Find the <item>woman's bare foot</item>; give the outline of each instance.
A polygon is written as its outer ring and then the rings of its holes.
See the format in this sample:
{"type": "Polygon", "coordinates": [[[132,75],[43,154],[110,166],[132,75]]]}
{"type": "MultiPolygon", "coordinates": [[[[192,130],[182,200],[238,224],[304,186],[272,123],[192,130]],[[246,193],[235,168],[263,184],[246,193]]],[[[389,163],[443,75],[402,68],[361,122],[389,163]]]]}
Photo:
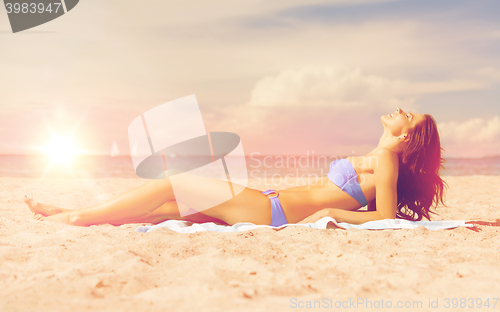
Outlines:
{"type": "Polygon", "coordinates": [[[46,218],[42,215],[37,213],[33,213],[33,217],[38,220],[41,221],[42,221],[46,218]]]}
{"type": "Polygon", "coordinates": [[[35,212],[35,218],[37,214],[38,215],[45,216],[50,216],[64,212],[70,212],[74,210],[66,209],[46,204],[36,202],[30,198],[25,195],[25,197],[23,200],[25,203],[34,214],[35,212]]]}

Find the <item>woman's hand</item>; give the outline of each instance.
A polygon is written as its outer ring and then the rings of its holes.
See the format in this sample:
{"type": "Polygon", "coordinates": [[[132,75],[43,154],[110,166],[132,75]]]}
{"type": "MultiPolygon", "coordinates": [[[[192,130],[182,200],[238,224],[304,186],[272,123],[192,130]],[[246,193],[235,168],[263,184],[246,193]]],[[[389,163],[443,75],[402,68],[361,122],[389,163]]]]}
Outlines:
{"type": "Polygon", "coordinates": [[[318,211],[297,223],[300,224],[314,223],[317,221],[325,217],[332,217],[332,214],[333,210],[329,208],[318,211]]]}

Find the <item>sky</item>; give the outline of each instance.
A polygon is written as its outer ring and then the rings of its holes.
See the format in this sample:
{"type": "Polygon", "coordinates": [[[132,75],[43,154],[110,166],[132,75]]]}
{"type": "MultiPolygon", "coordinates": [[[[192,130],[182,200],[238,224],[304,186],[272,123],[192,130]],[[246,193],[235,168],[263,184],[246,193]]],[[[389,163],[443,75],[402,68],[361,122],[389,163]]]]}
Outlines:
{"type": "Polygon", "coordinates": [[[405,111],[432,115],[437,122],[445,157],[486,157],[500,154],[500,2],[493,0],[464,1],[460,0],[283,0],[269,1],[251,0],[177,1],[81,0],[75,8],[61,17],[32,29],[13,34],[5,10],[0,11],[0,154],[35,154],[51,143],[53,136],[71,136],[71,142],[83,153],[108,155],[115,143],[120,155],[130,155],[128,127],[134,118],[159,105],[195,93],[207,131],[224,131],[239,134],[245,154],[278,155],[362,155],[375,148],[384,130],[379,117],[394,112],[398,106],[405,111]]]}

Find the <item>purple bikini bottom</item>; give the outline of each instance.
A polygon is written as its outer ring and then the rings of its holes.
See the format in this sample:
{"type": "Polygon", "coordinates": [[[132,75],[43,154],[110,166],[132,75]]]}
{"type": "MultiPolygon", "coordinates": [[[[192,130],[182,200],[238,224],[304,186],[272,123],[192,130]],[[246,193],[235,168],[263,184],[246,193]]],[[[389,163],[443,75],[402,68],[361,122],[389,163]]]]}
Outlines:
{"type": "Polygon", "coordinates": [[[277,191],[273,190],[269,190],[262,192],[262,193],[266,195],[270,198],[271,204],[271,209],[272,217],[270,226],[277,227],[288,223],[281,205],[279,198],[278,199],[279,194],[277,191]],[[275,195],[273,196],[268,196],[270,195],[275,195]]]}

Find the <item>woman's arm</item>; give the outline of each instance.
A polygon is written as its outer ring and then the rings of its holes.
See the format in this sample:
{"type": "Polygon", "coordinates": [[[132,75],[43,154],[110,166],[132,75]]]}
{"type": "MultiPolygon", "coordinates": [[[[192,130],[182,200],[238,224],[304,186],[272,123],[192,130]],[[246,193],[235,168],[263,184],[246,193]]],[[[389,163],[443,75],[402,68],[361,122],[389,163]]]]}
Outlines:
{"type": "Polygon", "coordinates": [[[351,211],[340,209],[330,208],[321,210],[299,222],[299,224],[314,223],[319,220],[325,217],[331,217],[338,222],[344,222],[352,224],[361,224],[369,221],[386,219],[379,212],[375,211],[351,211]]]}
{"type": "Polygon", "coordinates": [[[338,222],[344,222],[352,224],[362,224],[370,221],[388,219],[381,214],[377,211],[351,211],[339,209],[329,209],[328,216],[332,217],[338,222]]]}
{"type": "Polygon", "coordinates": [[[396,218],[398,200],[397,187],[399,168],[399,159],[396,153],[386,148],[381,148],[376,152],[377,160],[377,164],[374,169],[374,173],[376,193],[375,194],[376,212],[380,214],[381,219],[392,219],[396,218]]]}

